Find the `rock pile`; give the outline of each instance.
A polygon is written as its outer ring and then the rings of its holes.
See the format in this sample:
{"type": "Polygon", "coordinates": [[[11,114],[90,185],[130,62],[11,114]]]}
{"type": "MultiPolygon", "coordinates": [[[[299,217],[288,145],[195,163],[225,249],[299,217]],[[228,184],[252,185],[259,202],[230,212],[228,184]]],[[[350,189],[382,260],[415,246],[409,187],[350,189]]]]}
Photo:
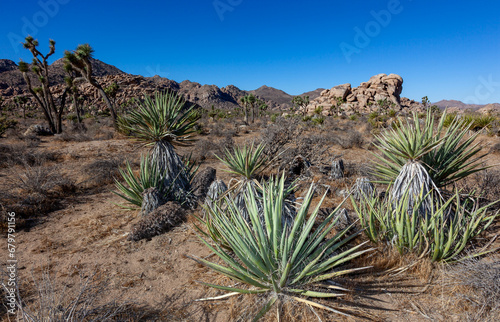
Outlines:
{"type": "Polygon", "coordinates": [[[346,115],[351,115],[357,112],[362,113],[369,113],[379,108],[378,101],[384,101],[386,106],[398,111],[406,107],[414,107],[420,104],[416,102],[400,97],[402,89],[403,80],[401,76],[394,74],[387,75],[385,74],[379,74],[371,77],[367,82],[362,82],[358,88],[351,88],[351,84],[344,84],[335,86],[322,92],[319,97],[311,101],[309,105],[306,107],[307,113],[312,114],[321,106],[323,115],[331,115],[337,113],[343,113],[346,115]]]}

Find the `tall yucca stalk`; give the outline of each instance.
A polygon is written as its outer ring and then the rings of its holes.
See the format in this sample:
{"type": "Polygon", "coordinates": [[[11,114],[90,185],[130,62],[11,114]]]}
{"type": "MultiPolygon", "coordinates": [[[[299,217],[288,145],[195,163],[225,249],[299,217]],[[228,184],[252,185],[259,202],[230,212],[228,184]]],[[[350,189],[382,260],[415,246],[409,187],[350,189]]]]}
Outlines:
{"type": "Polygon", "coordinates": [[[170,92],[168,93],[156,93],[153,99],[147,95],[143,102],[139,103],[136,110],[131,111],[129,114],[118,119],[118,126],[121,131],[128,133],[132,138],[144,142],[144,145],[151,146],[150,159],[151,163],[163,176],[163,187],[170,187],[175,199],[184,198],[188,193],[190,189],[190,184],[189,175],[184,164],[181,159],[174,150],[174,145],[185,145],[192,141],[191,133],[195,132],[193,128],[198,118],[195,113],[192,106],[188,106],[183,98],[176,93],[170,92]]]}
{"type": "Polygon", "coordinates": [[[362,250],[364,243],[347,249],[347,243],[356,237],[360,232],[347,236],[349,227],[332,236],[330,233],[339,218],[336,214],[340,208],[335,209],[324,221],[314,228],[317,216],[326,194],[308,217],[313,195],[313,186],[309,189],[291,227],[287,228],[282,225],[286,191],[284,175],[278,180],[273,180],[263,185],[261,200],[257,197],[252,189],[246,189],[245,198],[250,223],[243,219],[240,208],[231,200],[227,200],[229,208],[223,209],[216,205],[207,209],[210,213],[214,224],[218,229],[222,238],[229,245],[232,252],[227,251],[217,243],[213,244],[202,239],[205,244],[221,259],[225,266],[211,262],[201,258],[192,258],[197,262],[225,275],[238,282],[249,286],[249,288],[229,287],[207,283],[202,284],[223,290],[233,292],[228,295],[243,294],[261,294],[266,297],[266,303],[256,315],[254,321],[264,316],[277,301],[289,298],[341,314],[345,313],[307,299],[308,298],[332,298],[342,296],[345,289],[338,287],[333,287],[337,292],[331,292],[326,284],[322,282],[366,268],[339,268],[344,264],[370,250],[362,250]],[[262,203],[262,212],[259,208],[259,199],[262,203]]]}
{"type": "Polygon", "coordinates": [[[382,156],[376,155],[379,160],[375,165],[374,174],[380,178],[382,183],[389,183],[393,185],[391,196],[396,199],[401,199],[404,193],[409,192],[409,203],[415,203],[416,197],[421,193],[427,197],[427,201],[422,204],[423,209],[428,209],[430,201],[433,195],[428,193],[433,189],[438,193],[438,189],[455,182],[471,174],[484,169],[478,162],[484,155],[478,155],[481,148],[478,144],[474,144],[477,134],[467,137],[468,127],[464,127],[460,120],[455,119],[445,131],[443,131],[443,123],[447,116],[445,111],[436,127],[432,113],[429,109],[422,125],[417,114],[413,112],[413,121],[400,120],[400,126],[376,137],[377,141],[376,147],[382,152],[382,156]]]}

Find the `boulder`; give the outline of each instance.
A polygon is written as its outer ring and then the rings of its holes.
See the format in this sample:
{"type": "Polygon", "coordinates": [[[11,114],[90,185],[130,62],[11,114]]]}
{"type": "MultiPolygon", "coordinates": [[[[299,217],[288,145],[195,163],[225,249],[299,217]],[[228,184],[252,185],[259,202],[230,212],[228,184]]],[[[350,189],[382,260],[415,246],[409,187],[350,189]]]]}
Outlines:
{"type": "Polygon", "coordinates": [[[339,97],[343,99],[344,101],[351,92],[351,84],[347,83],[346,84],[334,86],[335,87],[331,88],[328,96],[331,100],[335,100],[339,97]]]}

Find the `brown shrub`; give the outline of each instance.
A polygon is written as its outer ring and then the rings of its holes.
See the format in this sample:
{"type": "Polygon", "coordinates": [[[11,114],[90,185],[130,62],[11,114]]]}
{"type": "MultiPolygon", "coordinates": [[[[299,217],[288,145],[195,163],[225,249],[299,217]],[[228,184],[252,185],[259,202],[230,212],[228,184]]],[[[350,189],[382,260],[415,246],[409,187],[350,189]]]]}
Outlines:
{"type": "Polygon", "coordinates": [[[138,241],[142,239],[148,239],[162,234],[168,231],[173,227],[177,225],[185,219],[185,211],[178,203],[170,201],[159,207],[146,216],[141,218],[137,223],[133,225],[131,232],[128,237],[128,240],[134,241],[138,241]]]}
{"type": "Polygon", "coordinates": [[[119,168],[123,163],[123,159],[119,157],[112,158],[102,159],[96,160],[82,168],[82,172],[86,179],[81,183],[87,187],[99,187],[111,184],[114,182],[114,178],[119,175],[119,168]]]}

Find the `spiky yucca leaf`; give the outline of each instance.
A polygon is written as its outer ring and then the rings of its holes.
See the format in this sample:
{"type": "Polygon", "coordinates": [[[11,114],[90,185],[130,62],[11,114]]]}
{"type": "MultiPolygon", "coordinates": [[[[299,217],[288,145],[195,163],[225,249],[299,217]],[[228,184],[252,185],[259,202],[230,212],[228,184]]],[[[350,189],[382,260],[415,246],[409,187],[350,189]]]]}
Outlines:
{"type": "Polygon", "coordinates": [[[352,203],[367,236],[374,244],[383,242],[393,244],[401,254],[410,252],[422,256],[426,255],[433,261],[448,261],[457,260],[474,238],[490,226],[500,213],[488,211],[497,201],[481,207],[477,200],[473,201],[469,200],[462,201],[458,191],[447,200],[428,198],[432,191],[426,193],[422,190],[417,199],[413,203],[409,201],[411,194],[408,188],[400,199],[386,198],[382,201],[376,196],[364,199],[358,202],[351,198],[352,203]],[[422,215],[422,208],[429,210],[422,215]],[[429,201],[431,205],[423,205],[429,201]]]}
{"type": "Polygon", "coordinates": [[[260,144],[255,147],[253,142],[250,146],[245,146],[241,147],[235,146],[232,151],[226,149],[224,157],[222,158],[216,155],[216,157],[228,167],[227,172],[239,175],[247,179],[253,179],[261,173],[265,169],[268,164],[269,160],[263,153],[266,144],[260,144]]]}
{"type": "Polygon", "coordinates": [[[143,200],[142,194],[146,189],[154,187],[161,191],[163,190],[163,181],[164,174],[159,171],[158,167],[152,166],[149,157],[141,155],[140,168],[138,176],[135,174],[128,160],[124,169],[119,169],[120,174],[126,183],[121,182],[115,178],[115,184],[119,192],[114,191],[114,193],[121,197],[132,204],[132,207],[122,206],[125,208],[131,209],[140,208],[143,200]]]}
{"type": "Polygon", "coordinates": [[[432,112],[428,110],[424,124],[420,123],[417,113],[413,113],[413,122],[401,120],[398,128],[389,130],[385,133],[376,137],[377,141],[376,146],[383,156],[376,155],[379,161],[374,165],[374,174],[381,179],[381,183],[393,183],[400,173],[403,166],[410,162],[419,162],[425,169],[436,186],[440,188],[457,181],[471,174],[485,169],[478,162],[485,155],[477,155],[482,148],[477,144],[473,144],[478,134],[467,137],[469,128],[463,125],[459,119],[455,119],[443,134],[443,123],[448,114],[444,111],[439,122],[435,128],[432,112]]]}
{"type": "Polygon", "coordinates": [[[370,250],[362,248],[364,244],[345,249],[348,242],[357,236],[360,232],[347,236],[348,227],[333,236],[329,234],[338,220],[337,213],[341,204],[318,226],[314,228],[319,209],[325,196],[314,210],[309,214],[314,188],[311,186],[293,222],[289,226],[282,223],[285,201],[285,179],[283,175],[280,180],[273,180],[263,185],[262,202],[262,211],[259,210],[258,199],[250,185],[246,191],[245,202],[250,219],[250,223],[244,220],[233,200],[227,199],[228,208],[224,210],[217,206],[207,209],[212,218],[212,223],[233,252],[228,252],[217,243],[213,244],[201,239],[223,262],[225,266],[214,263],[201,258],[193,258],[195,261],[250,287],[249,289],[228,287],[210,284],[208,286],[240,293],[264,293],[270,295],[269,303],[258,313],[257,317],[263,316],[272,306],[277,296],[290,296],[290,298],[315,297],[336,297],[341,295],[327,290],[317,291],[320,285],[315,283],[366,268],[352,268],[339,271],[331,270],[370,250]]]}
{"type": "Polygon", "coordinates": [[[193,139],[189,136],[194,132],[194,126],[199,117],[196,117],[193,106],[188,107],[183,97],[174,92],[167,93],[155,93],[154,99],[147,95],[143,102],[139,103],[136,110],[132,110],[129,114],[118,119],[118,126],[120,130],[126,133],[130,133],[135,138],[139,140],[144,141],[146,145],[152,145],[159,141],[165,141],[173,144],[184,145],[193,139]]]}

